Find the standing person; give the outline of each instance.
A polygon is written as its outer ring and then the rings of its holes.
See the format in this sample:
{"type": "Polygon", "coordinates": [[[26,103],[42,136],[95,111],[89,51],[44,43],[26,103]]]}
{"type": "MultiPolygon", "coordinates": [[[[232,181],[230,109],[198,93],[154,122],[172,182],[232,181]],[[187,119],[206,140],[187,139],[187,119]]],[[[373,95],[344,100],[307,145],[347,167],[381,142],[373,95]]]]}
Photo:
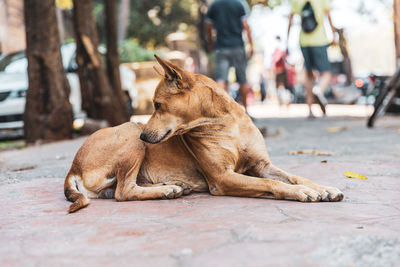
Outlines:
{"type": "Polygon", "coordinates": [[[327,17],[334,37],[335,35],[335,27],[333,26],[330,14],[330,0],[292,0],[291,5],[291,13],[289,19],[288,38],[290,31],[294,14],[297,14],[301,16],[302,23],[302,29],[300,35],[300,43],[301,49],[304,59],[305,68],[307,73],[304,86],[306,90],[306,99],[309,109],[309,118],[314,118],[311,108],[313,101],[313,93],[314,93],[325,116],[326,111],[325,107],[328,102],[324,96],[324,92],[329,85],[332,79],[331,67],[327,53],[327,49],[331,43],[327,37],[324,25],[324,17],[327,17]],[[319,84],[314,87],[315,77],[313,71],[314,70],[319,72],[319,84]]]}
{"type": "Polygon", "coordinates": [[[237,82],[240,86],[239,92],[241,97],[243,106],[247,111],[247,96],[251,86],[247,82],[246,75],[247,61],[247,57],[242,36],[243,29],[246,32],[248,41],[250,45],[249,58],[253,56],[253,46],[250,28],[247,22],[247,12],[248,8],[247,4],[240,0],[215,0],[210,6],[206,15],[206,24],[207,38],[210,52],[215,50],[215,76],[217,82],[222,88],[227,89],[228,73],[231,66],[235,68],[237,82]],[[213,34],[213,27],[216,31],[216,45],[214,45],[213,34]]]}
{"type": "Polygon", "coordinates": [[[283,48],[280,36],[276,36],[277,45],[272,56],[272,63],[273,69],[275,73],[275,83],[279,101],[280,104],[284,103],[287,105],[291,104],[290,103],[290,94],[288,99],[287,95],[288,93],[287,90],[287,84],[286,61],[285,63],[286,57],[286,53],[287,49],[283,48]]]}

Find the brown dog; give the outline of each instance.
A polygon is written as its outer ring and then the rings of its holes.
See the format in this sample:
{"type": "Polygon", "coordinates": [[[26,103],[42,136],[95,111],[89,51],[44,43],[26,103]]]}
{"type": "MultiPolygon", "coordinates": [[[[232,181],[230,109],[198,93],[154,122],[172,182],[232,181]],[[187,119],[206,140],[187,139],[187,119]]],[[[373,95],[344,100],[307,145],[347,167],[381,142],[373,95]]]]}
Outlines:
{"type": "Polygon", "coordinates": [[[89,204],[88,198],[114,198],[118,201],[141,200],[161,198],[175,198],[192,191],[199,192],[209,191],[213,195],[222,195],[252,197],[270,196],[279,199],[293,199],[305,202],[328,201],[339,201],[343,199],[343,193],[336,188],[318,185],[306,179],[286,173],[271,164],[262,135],[241,107],[222,89],[212,80],[202,75],[189,73],[181,68],[156,56],[165,73],[165,77],[157,86],[153,100],[155,111],[144,129],[130,122],[115,127],[99,130],[89,137],[77,153],[65,181],[65,195],[69,201],[75,202],[70,206],[69,212],[73,212],[89,204]]]}

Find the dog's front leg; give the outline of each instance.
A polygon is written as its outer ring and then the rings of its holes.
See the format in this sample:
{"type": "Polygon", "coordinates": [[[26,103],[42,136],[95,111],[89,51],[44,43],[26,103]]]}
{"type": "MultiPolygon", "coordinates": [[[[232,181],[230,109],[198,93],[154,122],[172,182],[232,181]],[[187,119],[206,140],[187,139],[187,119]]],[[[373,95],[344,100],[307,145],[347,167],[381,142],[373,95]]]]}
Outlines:
{"type": "Polygon", "coordinates": [[[209,186],[210,193],[214,195],[223,195],[247,197],[252,197],[273,196],[278,199],[293,199],[304,202],[313,202],[320,201],[321,197],[318,192],[304,185],[295,185],[289,184],[279,181],[269,179],[254,177],[236,173],[232,171],[227,171],[226,173],[207,179],[209,186]]]}
{"type": "Polygon", "coordinates": [[[262,169],[260,173],[262,177],[280,180],[294,185],[304,185],[318,192],[321,196],[323,201],[341,201],[343,198],[343,193],[337,188],[319,185],[307,179],[297,176],[288,173],[276,167],[271,164],[268,164],[262,169]]]}

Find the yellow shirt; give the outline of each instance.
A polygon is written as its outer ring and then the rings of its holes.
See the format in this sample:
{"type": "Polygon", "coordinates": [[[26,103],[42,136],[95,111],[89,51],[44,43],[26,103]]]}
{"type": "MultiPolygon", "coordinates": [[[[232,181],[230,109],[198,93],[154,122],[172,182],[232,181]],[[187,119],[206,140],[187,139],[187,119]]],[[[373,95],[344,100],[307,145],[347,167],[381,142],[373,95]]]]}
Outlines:
{"type": "Polygon", "coordinates": [[[309,1],[313,8],[314,12],[318,25],[314,31],[310,33],[306,33],[301,29],[300,36],[300,46],[323,46],[329,44],[330,42],[327,37],[324,25],[324,20],[325,12],[330,10],[330,0],[291,0],[291,6],[292,14],[297,14],[301,15],[301,12],[305,4],[309,1]]]}

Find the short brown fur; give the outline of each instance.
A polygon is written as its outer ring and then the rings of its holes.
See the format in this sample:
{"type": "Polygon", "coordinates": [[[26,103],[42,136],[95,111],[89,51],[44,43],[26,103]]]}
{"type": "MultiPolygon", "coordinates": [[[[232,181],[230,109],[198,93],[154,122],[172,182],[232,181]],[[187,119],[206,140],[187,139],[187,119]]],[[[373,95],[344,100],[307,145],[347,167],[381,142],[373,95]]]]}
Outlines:
{"type": "Polygon", "coordinates": [[[209,192],[213,195],[223,195],[249,197],[273,197],[279,199],[292,199],[304,202],[329,201],[339,201],[343,199],[343,193],[337,188],[318,185],[305,178],[289,174],[271,164],[262,135],[241,107],[222,89],[212,80],[202,75],[190,73],[175,65],[156,56],[165,73],[164,77],[157,86],[154,96],[155,111],[146,126],[140,126],[129,122],[115,127],[99,130],[88,138],[77,153],[65,181],[64,190],[67,199],[73,202],[68,212],[74,212],[88,205],[88,198],[114,198],[118,201],[141,200],[163,198],[175,198],[191,192],[209,192]]]}

